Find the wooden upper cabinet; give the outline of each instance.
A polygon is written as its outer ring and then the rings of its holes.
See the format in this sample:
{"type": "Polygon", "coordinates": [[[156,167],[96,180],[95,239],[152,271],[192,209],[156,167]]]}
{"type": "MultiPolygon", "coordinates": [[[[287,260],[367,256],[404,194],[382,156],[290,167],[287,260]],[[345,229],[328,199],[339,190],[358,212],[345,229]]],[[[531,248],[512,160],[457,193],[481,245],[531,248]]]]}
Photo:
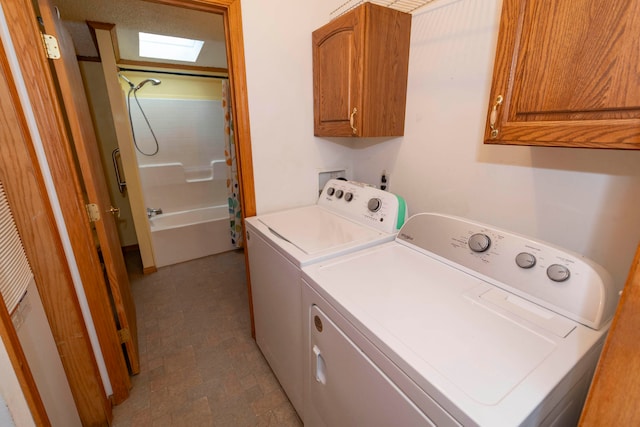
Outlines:
{"type": "Polygon", "coordinates": [[[504,0],[499,35],[484,143],[627,149],[640,149],[640,45],[638,37],[640,33],[640,0],[504,0]]]}
{"type": "Polygon", "coordinates": [[[313,33],[314,111],[314,135],[319,136],[353,136],[360,137],[383,136],[402,136],[404,131],[407,79],[411,22],[411,15],[388,8],[369,3],[364,4],[337,18],[313,33]]]}

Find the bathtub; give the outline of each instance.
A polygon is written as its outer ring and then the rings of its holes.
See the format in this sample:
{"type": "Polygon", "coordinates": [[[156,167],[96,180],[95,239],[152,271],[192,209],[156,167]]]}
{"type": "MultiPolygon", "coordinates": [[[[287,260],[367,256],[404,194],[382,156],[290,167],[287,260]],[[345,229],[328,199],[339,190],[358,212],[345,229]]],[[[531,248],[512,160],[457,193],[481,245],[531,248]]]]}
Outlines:
{"type": "Polygon", "coordinates": [[[162,214],[149,218],[156,268],[235,249],[231,242],[228,206],[224,205],[201,208],[185,211],[162,214]]]}

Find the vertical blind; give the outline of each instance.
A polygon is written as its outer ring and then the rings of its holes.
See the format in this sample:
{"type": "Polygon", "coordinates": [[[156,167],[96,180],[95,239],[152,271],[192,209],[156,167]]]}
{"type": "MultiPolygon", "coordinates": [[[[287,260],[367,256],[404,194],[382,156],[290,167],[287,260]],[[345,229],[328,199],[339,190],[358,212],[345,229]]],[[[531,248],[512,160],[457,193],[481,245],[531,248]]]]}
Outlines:
{"type": "Polygon", "coordinates": [[[28,285],[33,277],[32,272],[30,267],[11,212],[2,183],[0,181],[0,292],[9,312],[12,313],[15,309],[26,291],[28,285]]]}

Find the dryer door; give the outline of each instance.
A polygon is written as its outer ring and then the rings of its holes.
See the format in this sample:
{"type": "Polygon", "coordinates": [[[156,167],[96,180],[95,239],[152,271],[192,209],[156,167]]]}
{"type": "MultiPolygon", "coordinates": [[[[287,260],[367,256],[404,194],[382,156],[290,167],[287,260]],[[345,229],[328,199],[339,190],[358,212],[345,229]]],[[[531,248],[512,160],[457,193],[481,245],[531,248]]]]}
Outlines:
{"type": "Polygon", "coordinates": [[[323,426],[356,426],[383,427],[396,425],[401,426],[435,426],[390,380],[324,313],[318,306],[314,305],[311,308],[310,341],[311,351],[309,352],[310,362],[308,407],[305,407],[305,424],[312,427],[323,426]]]}

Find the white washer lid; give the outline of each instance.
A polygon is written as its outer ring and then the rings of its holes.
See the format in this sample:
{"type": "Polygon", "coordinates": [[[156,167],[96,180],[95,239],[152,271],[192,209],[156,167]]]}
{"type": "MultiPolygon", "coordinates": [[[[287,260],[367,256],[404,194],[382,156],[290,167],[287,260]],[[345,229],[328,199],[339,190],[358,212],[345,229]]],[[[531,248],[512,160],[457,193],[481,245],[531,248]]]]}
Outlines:
{"type": "MultiPolygon", "coordinates": [[[[414,381],[424,386],[424,381],[436,374],[445,378],[475,401],[483,405],[495,405],[520,383],[552,353],[560,341],[559,337],[553,338],[534,332],[527,320],[515,317],[483,301],[482,295],[495,288],[474,277],[401,245],[393,242],[364,251],[311,266],[303,270],[312,280],[312,286],[342,307],[342,314],[363,325],[372,333],[369,338],[391,349],[393,353],[386,354],[400,366],[415,370],[418,376],[411,375],[414,381]]],[[[539,307],[539,314],[546,316],[560,316],[539,307]]]]}
{"type": "Polygon", "coordinates": [[[374,240],[389,235],[387,234],[349,220],[316,205],[310,206],[288,211],[283,211],[258,217],[261,222],[273,232],[295,246],[306,254],[311,255],[330,250],[340,248],[346,245],[355,245],[374,240]]]}

